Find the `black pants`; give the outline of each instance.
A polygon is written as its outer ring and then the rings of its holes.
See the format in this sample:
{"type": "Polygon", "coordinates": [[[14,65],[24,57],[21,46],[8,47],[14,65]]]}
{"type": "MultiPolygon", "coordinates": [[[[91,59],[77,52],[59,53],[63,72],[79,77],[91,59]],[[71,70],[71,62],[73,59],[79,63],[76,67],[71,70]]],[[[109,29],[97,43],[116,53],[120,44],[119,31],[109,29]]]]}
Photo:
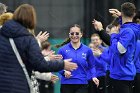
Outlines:
{"type": "Polygon", "coordinates": [[[106,89],[105,80],[105,76],[100,76],[102,77],[97,77],[99,80],[99,86],[97,87],[91,79],[89,82],[88,93],[105,93],[106,89]]]}
{"type": "Polygon", "coordinates": [[[38,80],[39,84],[39,89],[40,93],[54,93],[54,84],[51,82],[42,80],[38,80]]]}
{"type": "Polygon", "coordinates": [[[111,71],[107,70],[106,75],[106,81],[105,79],[106,83],[106,93],[113,93],[113,87],[111,85],[111,80],[109,74],[110,76],[110,72],[111,71]]]}
{"type": "Polygon", "coordinates": [[[113,88],[113,93],[132,93],[132,82],[134,81],[121,80],[111,79],[111,81],[113,88]]]}
{"type": "Polygon", "coordinates": [[[61,93],[88,93],[88,84],[61,84],[61,93]]]}
{"type": "Polygon", "coordinates": [[[133,87],[134,91],[133,93],[140,93],[140,73],[137,73],[134,80],[134,89],[133,87]]]}
{"type": "Polygon", "coordinates": [[[94,84],[93,80],[89,80],[88,83],[88,93],[97,93],[97,87],[95,83],[94,84]]]}

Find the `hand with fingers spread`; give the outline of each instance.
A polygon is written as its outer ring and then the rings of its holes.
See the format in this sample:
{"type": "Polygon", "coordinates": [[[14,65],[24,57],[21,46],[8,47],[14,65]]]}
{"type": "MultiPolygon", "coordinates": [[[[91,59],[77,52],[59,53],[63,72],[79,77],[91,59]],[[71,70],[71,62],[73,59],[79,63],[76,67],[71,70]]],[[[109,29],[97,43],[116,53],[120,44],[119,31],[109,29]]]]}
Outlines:
{"type": "Polygon", "coordinates": [[[55,54],[55,51],[51,50],[49,51],[42,51],[42,53],[46,58],[46,55],[48,59],[51,60],[60,60],[64,57],[61,56],[63,55],[55,54]]]}
{"type": "Polygon", "coordinates": [[[101,22],[94,19],[92,22],[93,25],[96,30],[99,31],[103,30],[103,26],[101,22]]]}
{"type": "Polygon", "coordinates": [[[46,30],[45,32],[40,31],[38,35],[36,37],[37,41],[38,39],[41,44],[42,42],[47,40],[49,36],[49,32],[48,34],[46,30]]]}
{"type": "Polygon", "coordinates": [[[42,54],[45,56],[54,55],[55,53],[55,51],[51,50],[47,51],[42,51],[42,54]]]}
{"type": "Polygon", "coordinates": [[[62,55],[57,55],[59,54],[55,55],[51,55],[47,56],[51,59],[49,60],[61,60],[63,58],[62,55]]]}
{"type": "Polygon", "coordinates": [[[71,59],[67,59],[65,60],[64,61],[64,69],[68,71],[72,71],[76,69],[78,68],[76,67],[78,67],[76,63],[70,62],[73,60],[71,59]]]}
{"type": "Polygon", "coordinates": [[[121,12],[116,9],[109,9],[109,13],[111,13],[113,17],[117,17],[121,16],[121,12]]]}
{"type": "Polygon", "coordinates": [[[93,80],[93,81],[97,86],[98,88],[99,84],[99,80],[95,77],[91,79],[93,80]]]}
{"type": "Polygon", "coordinates": [[[70,71],[66,71],[65,69],[64,74],[66,78],[70,78],[72,76],[70,71]]]}

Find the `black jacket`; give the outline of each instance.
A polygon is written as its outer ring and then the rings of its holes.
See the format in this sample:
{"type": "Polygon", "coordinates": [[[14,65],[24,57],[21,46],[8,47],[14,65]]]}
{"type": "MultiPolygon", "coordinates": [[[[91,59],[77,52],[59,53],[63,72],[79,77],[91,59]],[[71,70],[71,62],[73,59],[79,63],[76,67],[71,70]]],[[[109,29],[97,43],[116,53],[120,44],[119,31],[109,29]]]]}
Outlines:
{"type": "Polygon", "coordinates": [[[97,33],[98,33],[100,37],[103,41],[104,42],[108,45],[110,45],[110,35],[105,32],[107,31],[103,30],[101,31],[97,31],[97,33]]]}

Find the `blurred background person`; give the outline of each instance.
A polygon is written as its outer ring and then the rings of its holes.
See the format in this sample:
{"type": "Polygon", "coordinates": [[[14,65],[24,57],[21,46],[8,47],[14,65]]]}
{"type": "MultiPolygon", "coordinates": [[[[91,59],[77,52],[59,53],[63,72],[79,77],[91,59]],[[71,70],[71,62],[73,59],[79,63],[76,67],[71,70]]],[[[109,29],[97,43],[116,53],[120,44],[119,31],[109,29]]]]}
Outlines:
{"type": "Polygon", "coordinates": [[[101,62],[99,62],[95,61],[95,77],[97,77],[99,81],[99,85],[97,88],[93,83],[93,88],[90,93],[94,93],[92,92],[97,93],[105,93],[106,91],[106,81],[105,83],[106,79],[106,75],[107,67],[107,62],[106,62],[101,58],[100,57],[100,56],[105,50],[107,48],[101,45],[102,44],[102,40],[101,40],[99,35],[95,33],[91,35],[91,44],[92,42],[94,46],[93,49],[93,54],[95,57],[96,58],[101,62]]]}
{"type": "Polygon", "coordinates": [[[4,23],[9,20],[13,19],[13,14],[9,12],[5,13],[4,13],[0,15],[0,29],[4,23]]]}
{"type": "Polygon", "coordinates": [[[1,3],[0,4],[0,15],[6,12],[7,12],[7,6],[5,4],[1,3]]]}

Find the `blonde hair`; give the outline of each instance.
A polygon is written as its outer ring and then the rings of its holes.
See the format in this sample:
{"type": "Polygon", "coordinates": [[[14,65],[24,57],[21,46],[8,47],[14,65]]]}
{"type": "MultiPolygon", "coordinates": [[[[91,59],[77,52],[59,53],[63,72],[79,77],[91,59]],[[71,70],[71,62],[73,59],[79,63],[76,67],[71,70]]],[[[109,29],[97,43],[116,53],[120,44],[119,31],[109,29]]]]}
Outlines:
{"type": "Polygon", "coordinates": [[[2,25],[7,21],[11,19],[13,19],[13,14],[9,12],[8,12],[6,13],[5,13],[1,15],[0,16],[0,25],[2,25]]]}

